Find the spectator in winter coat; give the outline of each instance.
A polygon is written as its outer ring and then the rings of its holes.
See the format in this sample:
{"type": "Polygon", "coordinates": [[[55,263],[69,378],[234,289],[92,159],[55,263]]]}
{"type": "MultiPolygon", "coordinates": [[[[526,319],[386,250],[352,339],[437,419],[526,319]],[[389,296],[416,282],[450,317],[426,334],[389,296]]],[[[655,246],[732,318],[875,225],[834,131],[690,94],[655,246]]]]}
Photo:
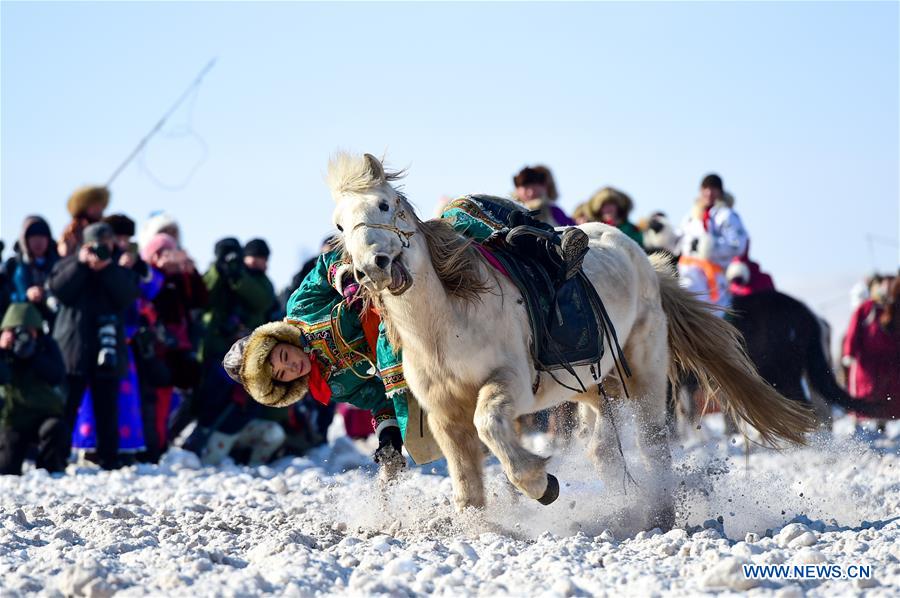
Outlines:
{"type": "Polygon", "coordinates": [[[575,225],[575,221],[568,217],[555,203],[558,198],[558,193],[552,173],[546,166],[538,165],[532,167],[525,167],[512,178],[515,188],[514,198],[528,209],[537,213],[535,217],[539,220],[555,227],[575,225]]]}
{"type": "Polygon", "coordinates": [[[641,232],[628,218],[633,208],[633,203],[630,197],[623,192],[611,187],[604,187],[595,193],[587,202],[587,213],[591,222],[601,222],[618,228],[630,238],[643,247],[643,236],[641,232]]]}
{"type": "Polygon", "coordinates": [[[215,245],[215,262],[203,277],[209,293],[208,307],[203,317],[205,329],[201,350],[204,362],[220,362],[232,343],[266,321],[266,317],[274,301],[274,287],[264,272],[248,269],[245,264],[243,248],[235,238],[224,238],[215,245]]]}
{"type": "Polygon", "coordinates": [[[42,318],[36,307],[30,303],[15,303],[9,307],[0,325],[0,418],[0,475],[20,475],[28,447],[32,444],[38,444],[37,467],[53,472],[61,471],[65,468],[69,451],[67,428],[63,419],[64,397],[60,386],[65,381],[65,368],[60,350],[52,338],[44,334],[42,318]]]}
{"type": "Polygon", "coordinates": [[[202,370],[193,333],[195,313],[208,307],[208,291],[191,258],[179,247],[175,238],[166,233],[158,233],[144,243],[141,256],[163,277],[162,289],[152,301],[144,305],[143,313],[156,339],[163,339],[154,343],[153,364],[165,371],[166,377],[164,381],[158,377],[145,395],[144,409],[145,437],[147,441],[147,452],[143,457],[150,462],[158,461],[169,441],[168,423],[171,409],[176,399],[176,388],[184,402],[182,416],[189,415],[192,407],[191,391],[201,382],[202,370]]]}
{"type": "Polygon", "coordinates": [[[152,213],[148,219],[144,222],[138,234],[138,242],[139,250],[143,253],[147,245],[156,234],[160,233],[164,233],[175,239],[176,244],[178,248],[182,247],[181,231],[178,223],[172,215],[163,211],[157,211],[152,213]]]}
{"type": "MultiPolygon", "coordinates": [[[[266,321],[275,303],[274,287],[262,269],[268,260],[260,255],[245,256],[244,249],[235,238],[225,238],[215,245],[215,262],[203,278],[209,293],[208,307],[203,317],[205,328],[201,350],[203,369],[201,385],[194,399],[193,411],[198,420],[197,430],[187,443],[188,447],[202,454],[211,433],[218,432],[231,436],[237,435],[254,416],[256,407],[239,386],[226,374],[221,362],[232,343],[266,321]]],[[[261,248],[253,246],[250,253],[261,253],[261,248]]]]}
{"type": "Polygon", "coordinates": [[[852,315],[843,344],[843,362],[849,366],[848,389],[851,396],[884,405],[883,419],[894,419],[900,417],[900,344],[900,277],[894,277],[886,297],[881,303],[871,299],[864,301],[852,315]]]}
{"type": "Polygon", "coordinates": [[[96,186],[86,186],[78,189],[70,196],[67,206],[72,219],[64,230],[57,246],[58,252],[61,257],[67,257],[75,254],[83,241],[83,231],[89,225],[100,221],[110,199],[110,193],[107,188],[96,186]]]}
{"type": "Polygon", "coordinates": [[[61,260],[50,274],[49,287],[61,304],[54,332],[66,365],[68,388],[66,403],[66,421],[71,431],[86,388],[90,386],[97,423],[98,460],[101,467],[108,469],[118,467],[118,415],[117,400],[119,380],[127,373],[128,364],[123,323],[126,311],[139,296],[138,277],[134,272],[118,265],[119,253],[115,248],[113,231],[107,223],[94,223],[83,230],[83,243],[75,254],[61,260]]]}
{"type": "Polygon", "coordinates": [[[740,218],[733,208],[734,198],[724,192],[722,180],[718,175],[710,174],[704,178],[701,184],[701,194],[692,210],[684,219],[681,229],[679,275],[682,286],[697,294],[704,300],[726,308],[731,302],[725,271],[732,259],[746,253],[748,237],[740,218]]]}
{"type": "Polygon", "coordinates": [[[46,282],[53,267],[59,259],[49,226],[41,216],[27,216],[24,221],[16,247],[16,255],[3,266],[12,286],[10,302],[30,302],[36,307],[45,321],[52,327],[55,314],[56,301],[50,296],[46,287],[46,282]]]}
{"type": "Polygon", "coordinates": [[[197,271],[193,261],[184,251],[178,248],[176,239],[165,233],[157,233],[144,248],[141,255],[163,276],[162,289],[152,301],[158,323],[163,327],[165,338],[164,358],[171,372],[173,386],[184,389],[192,388],[199,382],[200,372],[195,349],[191,337],[192,311],[207,308],[209,293],[203,279],[197,271]]]}
{"type": "MultiPolygon", "coordinates": [[[[5,313],[11,301],[11,297],[13,290],[12,284],[10,280],[5,267],[0,267],[0,313],[5,313]]],[[[0,239],[0,263],[3,262],[2,256],[5,249],[5,243],[0,239]]]]}

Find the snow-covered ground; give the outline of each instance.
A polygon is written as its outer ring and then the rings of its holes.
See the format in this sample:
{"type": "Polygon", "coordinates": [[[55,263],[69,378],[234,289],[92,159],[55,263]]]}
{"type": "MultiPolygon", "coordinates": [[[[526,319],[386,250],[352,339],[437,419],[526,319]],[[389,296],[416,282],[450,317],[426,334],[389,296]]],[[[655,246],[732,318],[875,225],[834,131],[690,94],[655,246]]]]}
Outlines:
{"type": "Polygon", "coordinates": [[[512,493],[494,460],[487,468],[489,506],[485,511],[454,515],[448,499],[452,490],[443,465],[412,468],[389,489],[380,487],[364,447],[342,439],[306,458],[286,459],[269,467],[201,468],[193,455],[173,449],[160,466],[139,466],[108,473],[75,468],[56,480],[40,470],[0,479],[0,595],[178,596],[333,595],[627,595],[686,595],[746,590],[757,594],[898,596],[900,581],[900,426],[889,427],[887,437],[871,441],[846,419],[838,421],[835,436],[815,439],[810,447],[781,453],[754,448],[747,463],[741,443],[730,439],[695,440],[674,446],[680,528],[666,533],[644,529],[643,481],[637,461],[629,459],[639,487],[624,485],[622,480],[598,481],[577,450],[552,457],[548,467],[563,484],[560,499],[548,508],[512,493]],[[745,579],[741,569],[743,563],[871,565],[872,578],[799,581],[745,579]]]}

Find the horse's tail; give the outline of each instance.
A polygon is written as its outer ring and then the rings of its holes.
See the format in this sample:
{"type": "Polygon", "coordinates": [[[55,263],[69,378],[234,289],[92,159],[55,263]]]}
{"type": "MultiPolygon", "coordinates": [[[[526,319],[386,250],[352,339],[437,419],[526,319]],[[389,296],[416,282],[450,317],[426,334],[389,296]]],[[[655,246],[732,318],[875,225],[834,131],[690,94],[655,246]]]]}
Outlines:
{"type": "Polygon", "coordinates": [[[806,406],[787,399],[778,393],[760,377],[745,350],[741,336],[737,329],[714,313],[717,308],[696,298],[680,286],[664,256],[649,256],[658,276],[662,307],[668,319],[668,340],[671,353],[669,379],[674,385],[682,373],[693,373],[708,397],[715,397],[720,403],[726,415],[743,419],[758,430],[764,442],[771,445],[779,438],[798,444],[804,444],[804,435],[815,428],[815,416],[806,406]]]}
{"type": "Polygon", "coordinates": [[[863,416],[877,418],[884,417],[884,410],[879,404],[860,400],[849,395],[836,381],[832,367],[829,365],[825,352],[826,343],[822,335],[822,325],[819,320],[805,304],[798,302],[805,312],[816,334],[811,335],[805,357],[805,371],[810,387],[821,395],[829,405],[834,404],[846,410],[852,410],[863,416]]]}

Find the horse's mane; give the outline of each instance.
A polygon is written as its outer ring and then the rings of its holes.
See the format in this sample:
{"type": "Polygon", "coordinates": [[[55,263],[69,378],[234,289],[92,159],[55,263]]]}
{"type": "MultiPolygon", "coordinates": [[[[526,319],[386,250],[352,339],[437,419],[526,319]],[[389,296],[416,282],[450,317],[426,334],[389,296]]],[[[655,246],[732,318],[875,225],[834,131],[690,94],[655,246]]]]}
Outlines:
{"type": "Polygon", "coordinates": [[[384,170],[380,162],[375,158],[369,155],[357,155],[345,152],[338,152],[330,158],[327,171],[326,182],[334,198],[337,199],[340,195],[348,193],[362,193],[388,185],[392,182],[404,178],[406,170],[392,171],[384,170]]]}
{"type": "Polygon", "coordinates": [[[434,269],[448,296],[467,302],[475,302],[482,293],[489,292],[490,288],[482,275],[479,267],[483,259],[471,240],[466,238],[456,231],[448,221],[440,218],[421,222],[416,216],[416,224],[426,243],[434,269]]]}
{"type": "MultiPolygon", "coordinates": [[[[439,218],[425,221],[419,219],[403,195],[399,194],[401,199],[412,213],[415,224],[427,247],[434,270],[448,296],[467,304],[480,300],[480,294],[491,292],[491,287],[485,279],[479,266],[484,259],[470,240],[458,233],[448,221],[439,218]]],[[[402,349],[402,341],[398,332],[377,297],[372,297],[381,314],[388,340],[395,349],[402,349]]]]}
{"type": "MultiPolygon", "coordinates": [[[[481,294],[490,292],[491,288],[482,274],[481,266],[483,258],[470,240],[458,233],[449,222],[440,218],[426,221],[421,220],[401,190],[390,183],[405,177],[405,171],[386,171],[377,159],[367,154],[363,156],[340,152],[332,157],[328,164],[327,183],[335,200],[343,194],[352,193],[360,194],[377,190],[395,195],[407,213],[412,215],[413,223],[425,242],[435,272],[448,296],[466,303],[472,303],[479,300],[481,294]]],[[[386,317],[385,322],[389,341],[396,347],[400,348],[400,339],[386,317]]],[[[367,301],[374,301],[379,308],[377,298],[367,294],[367,301]]],[[[346,251],[342,243],[338,245],[346,257],[346,251]]],[[[379,309],[384,317],[384,309],[379,309]]]]}

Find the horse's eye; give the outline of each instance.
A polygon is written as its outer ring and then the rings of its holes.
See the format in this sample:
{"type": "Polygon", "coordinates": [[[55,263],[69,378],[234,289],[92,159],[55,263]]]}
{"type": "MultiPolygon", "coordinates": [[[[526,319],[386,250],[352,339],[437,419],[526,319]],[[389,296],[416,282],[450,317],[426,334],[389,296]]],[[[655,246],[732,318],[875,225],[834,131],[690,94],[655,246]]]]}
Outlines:
{"type": "Polygon", "coordinates": [[[339,232],[343,232],[343,228],[342,226],[338,224],[336,227],[339,232]]]}
{"type": "Polygon", "coordinates": [[[381,211],[386,212],[390,209],[386,201],[381,201],[378,206],[381,211]]]}

